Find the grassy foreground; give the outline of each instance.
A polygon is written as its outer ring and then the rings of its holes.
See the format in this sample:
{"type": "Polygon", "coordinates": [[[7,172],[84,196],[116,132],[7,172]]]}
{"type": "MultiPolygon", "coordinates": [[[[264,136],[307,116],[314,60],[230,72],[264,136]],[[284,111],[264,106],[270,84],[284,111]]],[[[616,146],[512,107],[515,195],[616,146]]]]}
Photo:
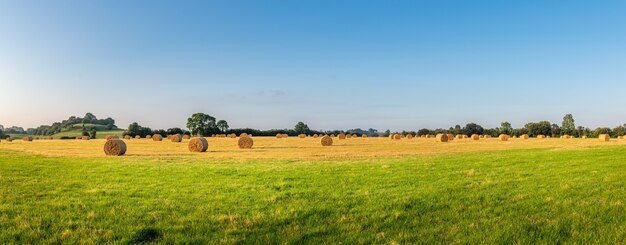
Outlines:
{"type": "Polygon", "coordinates": [[[518,149],[488,152],[397,157],[282,159],[231,159],[156,157],[111,157],[40,156],[9,149],[0,149],[0,243],[130,243],[155,241],[169,243],[424,243],[518,243],[525,244],[566,242],[576,243],[625,244],[626,238],[626,146],[619,145],[578,149],[518,149]]]}

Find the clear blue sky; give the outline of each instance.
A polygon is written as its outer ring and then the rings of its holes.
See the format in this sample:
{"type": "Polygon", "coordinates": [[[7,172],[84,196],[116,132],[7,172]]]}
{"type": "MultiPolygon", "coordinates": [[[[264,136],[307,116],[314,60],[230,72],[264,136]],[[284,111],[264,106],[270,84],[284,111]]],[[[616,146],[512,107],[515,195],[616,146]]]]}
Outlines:
{"type": "Polygon", "coordinates": [[[564,114],[573,113],[577,124],[592,127],[622,125],[626,120],[626,1],[156,1],[0,1],[0,125],[32,127],[91,112],[100,117],[113,117],[122,128],[134,121],[153,128],[184,127],[188,116],[195,112],[204,112],[228,121],[232,127],[291,128],[299,120],[316,129],[374,128],[395,130],[448,127],[473,121],[489,128],[508,120],[517,128],[529,121],[547,120],[560,123],[564,114]]]}

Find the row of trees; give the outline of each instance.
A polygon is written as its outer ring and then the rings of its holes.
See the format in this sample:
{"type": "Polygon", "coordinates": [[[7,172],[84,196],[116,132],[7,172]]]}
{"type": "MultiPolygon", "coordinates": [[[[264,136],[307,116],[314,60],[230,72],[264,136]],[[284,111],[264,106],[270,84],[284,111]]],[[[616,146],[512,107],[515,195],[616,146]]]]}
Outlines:
{"type": "MultiPolygon", "coordinates": [[[[572,114],[568,114],[564,116],[561,126],[548,121],[530,122],[526,124],[521,128],[513,128],[509,122],[502,122],[500,127],[488,129],[474,123],[469,123],[464,127],[457,125],[448,129],[421,129],[417,131],[403,131],[402,134],[425,135],[432,135],[440,133],[471,135],[473,134],[497,136],[501,134],[506,134],[516,136],[527,134],[532,137],[539,135],[544,135],[554,137],[559,137],[565,135],[580,137],[584,136],[591,137],[596,137],[601,134],[608,134],[614,137],[626,135],[626,124],[613,128],[614,129],[603,127],[593,130],[589,128],[580,126],[576,127],[572,114]]],[[[387,132],[383,135],[387,136],[391,132],[387,132]]]]}
{"type": "Polygon", "coordinates": [[[180,134],[190,134],[190,132],[182,129],[180,128],[170,128],[166,130],[162,129],[154,130],[150,129],[152,128],[140,126],[137,122],[132,122],[134,123],[131,123],[126,131],[124,131],[123,135],[128,135],[132,137],[138,136],[143,137],[150,135],[159,134],[163,136],[167,135],[180,134]]]}
{"type": "MultiPolygon", "coordinates": [[[[76,129],[83,129],[83,132],[87,131],[91,132],[91,128],[88,130],[85,129],[85,124],[97,125],[101,125],[108,130],[117,128],[115,125],[115,120],[109,117],[105,119],[98,119],[94,114],[90,113],[86,113],[85,117],[80,117],[72,116],[67,119],[60,122],[55,122],[50,125],[42,125],[36,128],[30,128],[24,131],[21,127],[16,129],[21,129],[22,132],[10,132],[13,133],[24,133],[34,135],[53,135],[65,131],[76,129]]],[[[93,127],[95,130],[95,126],[90,126],[93,127]]]]}
{"type": "MultiPolygon", "coordinates": [[[[391,134],[390,129],[382,133],[372,128],[366,130],[360,129],[320,131],[310,129],[308,125],[302,122],[298,122],[293,129],[283,129],[261,130],[249,128],[231,129],[225,120],[218,120],[213,116],[203,113],[196,113],[186,120],[189,131],[179,128],[153,130],[148,127],[143,127],[135,122],[130,125],[123,135],[138,136],[143,137],[154,134],[168,135],[175,134],[186,134],[202,136],[210,136],[216,134],[238,134],[245,133],[260,136],[273,136],[277,134],[287,134],[291,136],[302,134],[333,134],[346,133],[362,135],[367,135],[371,137],[384,136],[391,134]]],[[[608,134],[614,137],[626,135],[626,124],[613,128],[600,127],[593,130],[589,128],[575,125],[575,120],[571,114],[567,114],[563,118],[561,125],[556,124],[548,121],[530,122],[519,128],[513,128],[509,122],[502,122],[499,128],[485,128],[475,123],[468,123],[463,127],[457,125],[448,129],[429,129],[425,128],[415,131],[407,131],[397,132],[405,135],[410,134],[419,136],[426,135],[432,135],[440,133],[470,135],[475,134],[497,136],[501,134],[516,136],[527,134],[533,137],[540,135],[558,137],[563,135],[596,137],[600,134],[608,134]]],[[[6,128],[0,124],[0,138],[5,138],[9,134],[51,135],[82,124],[83,135],[95,138],[97,131],[95,125],[107,125],[107,129],[116,128],[113,119],[109,118],[101,120],[91,113],[87,113],[83,118],[73,116],[66,120],[54,123],[50,126],[43,125],[35,129],[24,129],[20,127],[14,127],[6,128]],[[94,124],[87,128],[84,123],[94,124]]]]}

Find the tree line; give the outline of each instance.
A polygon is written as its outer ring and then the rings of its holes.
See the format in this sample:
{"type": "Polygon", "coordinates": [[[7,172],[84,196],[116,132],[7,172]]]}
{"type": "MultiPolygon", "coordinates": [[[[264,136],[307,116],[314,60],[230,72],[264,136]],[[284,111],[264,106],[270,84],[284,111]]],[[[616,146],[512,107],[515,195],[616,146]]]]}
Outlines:
{"type": "MultiPolygon", "coordinates": [[[[210,136],[218,134],[238,134],[245,133],[257,136],[274,136],[278,134],[286,134],[292,136],[303,134],[309,135],[318,134],[334,134],[345,133],[371,136],[369,137],[387,136],[391,134],[390,130],[382,132],[372,128],[365,130],[359,128],[347,130],[311,130],[308,125],[300,121],[291,129],[280,129],[262,130],[250,128],[241,128],[231,129],[226,120],[218,120],[213,116],[203,113],[195,113],[187,119],[187,130],[180,128],[159,129],[155,130],[140,125],[136,122],[131,123],[122,135],[137,136],[144,137],[148,135],[158,134],[162,135],[183,134],[198,136],[210,136]]],[[[582,126],[576,126],[573,114],[566,114],[560,125],[548,121],[530,122],[519,128],[513,128],[510,122],[502,122],[500,127],[490,128],[485,128],[475,123],[469,123],[464,126],[457,125],[446,129],[432,129],[424,128],[414,131],[392,132],[406,135],[411,134],[417,136],[434,135],[439,133],[469,135],[476,134],[496,137],[501,134],[516,136],[527,134],[532,137],[539,135],[558,137],[565,135],[577,137],[596,137],[601,134],[608,134],[612,137],[626,136],[626,124],[613,128],[603,127],[592,129],[582,126]]],[[[96,125],[103,125],[108,129],[116,128],[113,118],[99,119],[91,113],[87,113],[83,118],[73,116],[61,122],[56,122],[49,126],[43,125],[37,128],[24,130],[23,128],[14,126],[6,129],[0,124],[0,138],[6,138],[8,134],[25,134],[49,136],[66,130],[82,126],[83,135],[95,138],[97,131],[94,126],[86,127],[85,124],[96,125]]]]}

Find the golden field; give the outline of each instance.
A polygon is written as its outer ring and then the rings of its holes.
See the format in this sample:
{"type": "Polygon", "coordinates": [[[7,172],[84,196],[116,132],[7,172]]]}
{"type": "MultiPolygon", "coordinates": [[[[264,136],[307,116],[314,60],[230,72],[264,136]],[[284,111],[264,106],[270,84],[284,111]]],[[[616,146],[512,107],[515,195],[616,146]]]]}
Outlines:
{"type": "MultiPolygon", "coordinates": [[[[355,138],[343,139],[333,138],[334,144],[329,147],[321,146],[319,138],[308,137],[304,138],[292,137],[280,139],[273,137],[253,137],[254,145],[252,149],[238,149],[237,144],[238,138],[214,138],[208,137],[209,147],[208,151],[203,153],[191,153],[187,147],[188,139],[178,143],[171,142],[166,139],[160,142],[149,139],[135,139],[125,140],[128,149],[124,157],[171,157],[245,159],[290,159],[313,158],[350,158],[373,157],[397,157],[417,155],[427,155],[451,153],[463,153],[497,151],[521,149],[551,149],[555,150],[610,146],[625,145],[626,141],[613,139],[609,142],[601,142],[597,139],[526,139],[512,138],[505,142],[496,138],[475,140],[469,139],[457,139],[444,143],[437,142],[432,138],[420,138],[393,140],[385,137],[355,138]]],[[[0,142],[0,149],[13,150],[33,154],[48,156],[98,157],[106,157],[103,151],[105,139],[87,140],[35,140],[31,142],[26,142],[18,139],[11,142],[4,141],[0,142]]]]}

